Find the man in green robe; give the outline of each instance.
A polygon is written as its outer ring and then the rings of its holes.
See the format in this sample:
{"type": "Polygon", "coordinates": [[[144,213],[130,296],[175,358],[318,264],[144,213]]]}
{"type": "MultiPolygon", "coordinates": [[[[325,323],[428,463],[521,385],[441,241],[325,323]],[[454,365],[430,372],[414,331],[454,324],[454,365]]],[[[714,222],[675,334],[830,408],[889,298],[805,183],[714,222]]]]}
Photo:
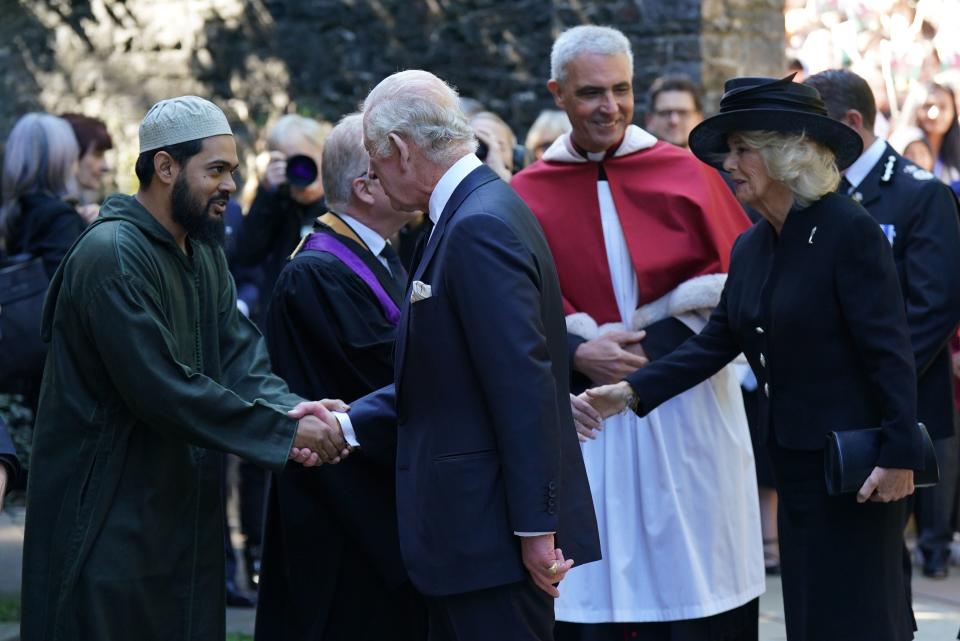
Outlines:
{"type": "Polygon", "coordinates": [[[238,163],[234,140],[224,113],[204,99],[190,96],[158,102],[140,125],[140,153],[136,168],[141,187],[135,196],[114,195],[103,204],[100,217],[75,244],[52,279],[41,330],[50,343],[36,424],[24,546],[21,638],[27,641],[68,640],[212,640],[225,638],[222,508],[219,475],[211,450],[231,452],[277,472],[292,458],[299,463],[336,462],[347,453],[343,441],[325,426],[323,408],[296,421],[287,413],[301,402],[271,370],[261,335],[237,310],[234,286],[218,241],[226,202],[236,187],[231,175],[238,163]]]}

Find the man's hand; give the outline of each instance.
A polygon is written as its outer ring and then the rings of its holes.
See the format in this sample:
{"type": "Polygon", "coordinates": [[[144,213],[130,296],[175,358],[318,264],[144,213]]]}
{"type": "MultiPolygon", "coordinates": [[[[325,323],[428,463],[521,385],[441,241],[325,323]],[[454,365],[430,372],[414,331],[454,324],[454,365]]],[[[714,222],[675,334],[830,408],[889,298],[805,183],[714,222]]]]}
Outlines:
{"type": "Polygon", "coordinates": [[[621,381],[612,385],[607,385],[586,390],[579,398],[587,402],[604,418],[608,417],[623,411],[627,406],[633,391],[628,382],[621,381]]]}
{"type": "Polygon", "coordinates": [[[0,512],[2,512],[6,487],[8,480],[8,472],[6,466],[0,463],[0,512]]]}
{"type": "Polygon", "coordinates": [[[953,373],[956,378],[960,379],[960,351],[959,351],[952,354],[952,361],[953,373]]]}
{"type": "Polygon", "coordinates": [[[602,416],[586,400],[572,394],[570,395],[571,408],[578,437],[581,443],[596,439],[595,431],[602,431],[602,416]]]}
{"type": "Polygon", "coordinates": [[[914,471],[907,469],[874,467],[874,469],[857,494],[857,503],[863,503],[869,500],[876,502],[893,502],[904,498],[914,492],[914,471]]]}
{"type": "Polygon", "coordinates": [[[344,439],[339,423],[330,411],[347,411],[350,407],[340,400],[326,400],[301,403],[288,413],[290,417],[299,419],[294,445],[290,454],[291,459],[307,467],[325,463],[337,463],[349,455],[350,449],[344,439]]]}
{"type": "Polygon", "coordinates": [[[523,562],[537,586],[555,598],[559,596],[559,590],[554,586],[564,579],[566,573],[575,564],[573,559],[565,560],[561,550],[554,547],[554,534],[549,534],[535,536],[521,537],[521,550],[523,562]]]}
{"type": "Polygon", "coordinates": [[[574,355],[574,368],[588,376],[594,383],[601,385],[614,383],[646,365],[649,361],[644,355],[639,344],[647,334],[643,331],[613,331],[579,345],[574,355]]]}

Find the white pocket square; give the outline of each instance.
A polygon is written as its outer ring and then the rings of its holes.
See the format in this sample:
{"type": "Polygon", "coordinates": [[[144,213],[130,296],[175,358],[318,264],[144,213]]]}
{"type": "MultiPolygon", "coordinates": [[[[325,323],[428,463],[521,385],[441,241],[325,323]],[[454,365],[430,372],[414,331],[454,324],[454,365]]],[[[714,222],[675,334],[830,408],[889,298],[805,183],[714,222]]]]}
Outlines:
{"type": "Polygon", "coordinates": [[[420,281],[414,281],[412,285],[411,298],[411,303],[415,303],[428,298],[432,297],[432,290],[430,285],[420,281]]]}

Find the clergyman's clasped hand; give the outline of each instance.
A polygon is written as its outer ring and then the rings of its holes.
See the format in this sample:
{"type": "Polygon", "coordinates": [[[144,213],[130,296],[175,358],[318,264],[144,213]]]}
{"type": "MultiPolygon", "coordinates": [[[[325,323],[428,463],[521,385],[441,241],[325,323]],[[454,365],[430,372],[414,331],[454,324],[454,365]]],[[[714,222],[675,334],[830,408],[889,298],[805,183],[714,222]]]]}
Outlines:
{"type": "Polygon", "coordinates": [[[306,467],[338,463],[349,455],[351,450],[344,437],[338,419],[330,412],[334,411],[345,412],[350,407],[341,400],[324,399],[320,401],[302,402],[287,413],[290,417],[298,420],[297,431],[289,457],[292,460],[306,467]]]}

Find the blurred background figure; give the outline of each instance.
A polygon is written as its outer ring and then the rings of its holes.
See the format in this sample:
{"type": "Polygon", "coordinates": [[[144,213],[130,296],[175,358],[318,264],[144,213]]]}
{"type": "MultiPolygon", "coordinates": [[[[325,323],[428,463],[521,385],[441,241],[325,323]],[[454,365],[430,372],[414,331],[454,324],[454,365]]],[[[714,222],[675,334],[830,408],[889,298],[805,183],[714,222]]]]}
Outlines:
{"type": "Polygon", "coordinates": [[[703,110],[698,89],[689,76],[682,74],[672,74],[663,76],[654,81],[648,93],[648,108],[645,125],[647,130],[659,139],[682,148],[687,148],[690,131],[704,119],[703,110]]]}
{"type": "Polygon", "coordinates": [[[110,169],[105,153],[112,149],[114,144],[104,122],[96,118],[74,113],[65,113],[61,117],[69,123],[72,128],[79,147],[79,163],[77,171],[77,190],[75,195],[78,202],[78,211],[88,224],[99,214],[99,205],[105,194],[105,179],[110,169]]]}
{"type": "MultiPolygon", "coordinates": [[[[239,267],[262,266],[264,279],[260,284],[260,300],[268,298],[278,275],[287,259],[299,242],[303,234],[312,228],[313,221],[325,212],[323,188],[319,175],[324,142],[331,128],[329,124],[295,114],[288,114],[280,118],[269,130],[266,140],[266,153],[258,159],[258,181],[249,188],[255,195],[243,221],[236,230],[235,245],[231,263],[239,267]]],[[[262,327],[264,309],[250,310],[250,318],[262,327]]]]}
{"type": "Polygon", "coordinates": [[[514,172],[522,168],[522,151],[518,160],[515,152],[516,142],[516,137],[507,123],[495,113],[488,111],[481,111],[471,116],[469,122],[479,141],[477,156],[506,182],[510,182],[514,172]]]}
{"type": "Polygon", "coordinates": [[[922,130],[929,144],[934,160],[933,174],[947,184],[956,187],[960,180],[960,126],[958,118],[954,91],[945,84],[929,83],[926,87],[925,98],[916,114],[916,126],[922,130]]]}
{"type": "Polygon", "coordinates": [[[79,145],[67,120],[45,113],[29,113],[19,119],[12,130],[6,143],[2,180],[2,205],[0,209],[0,233],[7,256],[25,253],[42,258],[48,276],[52,276],[66,252],[84,228],[84,223],[74,207],[65,200],[67,196],[76,192],[79,145]]]}
{"type": "Polygon", "coordinates": [[[541,111],[527,133],[524,145],[526,152],[526,160],[527,164],[540,160],[544,153],[556,139],[572,130],[569,118],[563,110],[546,109],[541,111]]]}
{"type": "Polygon", "coordinates": [[[929,172],[933,172],[935,165],[935,160],[931,146],[922,130],[914,126],[908,126],[899,129],[891,135],[889,142],[894,149],[916,165],[929,172]]]}

